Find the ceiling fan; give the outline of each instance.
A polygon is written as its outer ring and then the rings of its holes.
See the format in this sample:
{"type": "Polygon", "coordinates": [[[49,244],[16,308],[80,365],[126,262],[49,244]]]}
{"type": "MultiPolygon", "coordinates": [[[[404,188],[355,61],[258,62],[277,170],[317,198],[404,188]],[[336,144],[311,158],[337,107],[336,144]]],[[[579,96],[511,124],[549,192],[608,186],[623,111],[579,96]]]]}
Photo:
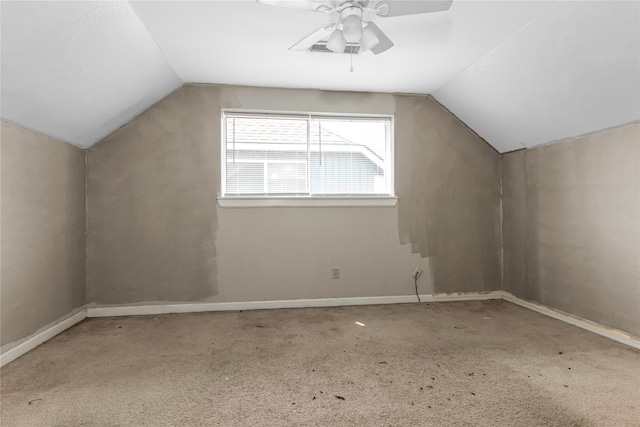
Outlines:
{"type": "Polygon", "coordinates": [[[289,48],[294,51],[305,51],[318,42],[326,41],[326,48],[337,53],[345,53],[345,47],[358,45],[361,52],[370,51],[378,55],[394,46],[394,44],[371,19],[377,16],[384,18],[444,11],[449,9],[453,0],[349,0],[256,0],[265,5],[300,9],[330,14],[331,23],[318,29],[289,48]]]}

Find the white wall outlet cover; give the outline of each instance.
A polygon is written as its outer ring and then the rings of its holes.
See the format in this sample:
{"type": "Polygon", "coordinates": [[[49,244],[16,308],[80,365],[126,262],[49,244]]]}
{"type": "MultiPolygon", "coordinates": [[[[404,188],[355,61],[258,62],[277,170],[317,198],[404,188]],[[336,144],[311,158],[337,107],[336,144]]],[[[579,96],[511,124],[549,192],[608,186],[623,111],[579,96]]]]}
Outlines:
{"type": "Polygon", "coordinates": [[[413,278],[418,279],[421,275],[423,273],[423,269],[419,267],[417,267],[414,272],[412,276],[413,278]]]}

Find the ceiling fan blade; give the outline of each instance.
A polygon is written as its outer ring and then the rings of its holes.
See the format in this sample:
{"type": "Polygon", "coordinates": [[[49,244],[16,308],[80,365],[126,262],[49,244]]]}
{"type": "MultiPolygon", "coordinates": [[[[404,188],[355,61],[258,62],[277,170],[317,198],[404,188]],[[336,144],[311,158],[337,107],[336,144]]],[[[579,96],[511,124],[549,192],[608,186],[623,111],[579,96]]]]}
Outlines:
{"type": "Polygon", "coordinates": [[[377,11],[377,15],[383,17],[390,17],[428,13],[444,11],[448,10],[451,6],[453,0],[384,0],[379,2],[372,8],[377,11]]]}
{"type": "Polygon", "coordinates": [[[333,7],[329,0],[325,1],[315,0],[255,0],[259,3],[264,4],[270,6],[282,7],[306,10],[321,12],[325,12],[331,10],[333,7]]]}
{"type": "Polygon", "coordinates": [[[329,24],[331,25],[324,26],[318,29],[301,40],[289,48],[289,50],[298,51],[303,51],[309,49],[312,45],[321,40],[328,38],[331,33],[336,29],[336,24],[329,24]]]}
{"type": "Polygon", "coordinates": [[[372,29],[378,38],[380,42],[370,50],[377,55],[389,49],[395,45],[382,31],[376,24],[372,22],[368,22],[368,27],[372,29]]]}

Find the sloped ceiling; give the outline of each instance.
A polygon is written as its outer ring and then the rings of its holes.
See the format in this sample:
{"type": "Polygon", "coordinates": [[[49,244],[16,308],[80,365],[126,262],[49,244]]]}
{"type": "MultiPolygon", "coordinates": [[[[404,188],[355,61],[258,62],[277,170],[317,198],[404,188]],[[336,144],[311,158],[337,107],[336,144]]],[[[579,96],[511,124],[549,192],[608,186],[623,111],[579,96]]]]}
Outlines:
{"type": "Polygon", "coordinates": [[[148,31],[127,2],[78,1],[24,2],[1,1],[1,113],[3,119],[81,147],[88,147],[125,123],[182,84],[148,31]]]}
{"type": "Polygon", "coordinates": [[[266,6],[251,0],[199,2],[175,1],[157,2],[1,2],[2,28],[2,118],[83,147],[88,147],[185,82],[193,82],[380,92],[430,93],[500,152],[538,145],[640,120],[640,2],[584,1],[561,2],[525,1],[455,1],[448,12],[376,20],[397,46],[378,56],[367,53],[353,57],[354,72],[349,72],[350,58],[346,55],[291,52],[286,48],[329,21],[326,14],[266,6]]]}
{"type": "Polygon", "coordinates": [[[540,16],[435,92],[434,97],[501,152],[539,145],[630,123],[640,119],[640,2],[567,2],[557,2],[540,16]]]}

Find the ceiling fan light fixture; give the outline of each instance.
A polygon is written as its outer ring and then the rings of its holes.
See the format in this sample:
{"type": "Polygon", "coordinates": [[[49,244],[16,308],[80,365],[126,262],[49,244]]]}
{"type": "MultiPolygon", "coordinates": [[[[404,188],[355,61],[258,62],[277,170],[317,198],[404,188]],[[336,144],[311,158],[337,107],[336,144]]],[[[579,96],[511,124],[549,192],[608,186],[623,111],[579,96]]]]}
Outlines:
{"type": "Polygon", "coordinates": [[[346,45],[346,41],[343,35],[343,31],[336,29],[331,35],[327,43],[326,47],[330,50],[337,53],[343,53],[346,45]]]}
{"type": "Polygon", "coordinates": [[[362,27],[362,20],[360,16],[355,14],[347,16],[342,22],[344,37],[347,42],[356,43],[361,39],[363,30],[362,27]]]}
{"type": "Polygon", "coordinates": [[[360,41],[360,46],[362,51],[368,51],[376,46],[380,43],[380,40],[372,29],[368,26],[363,29],[362,34],[360,41]]]}

